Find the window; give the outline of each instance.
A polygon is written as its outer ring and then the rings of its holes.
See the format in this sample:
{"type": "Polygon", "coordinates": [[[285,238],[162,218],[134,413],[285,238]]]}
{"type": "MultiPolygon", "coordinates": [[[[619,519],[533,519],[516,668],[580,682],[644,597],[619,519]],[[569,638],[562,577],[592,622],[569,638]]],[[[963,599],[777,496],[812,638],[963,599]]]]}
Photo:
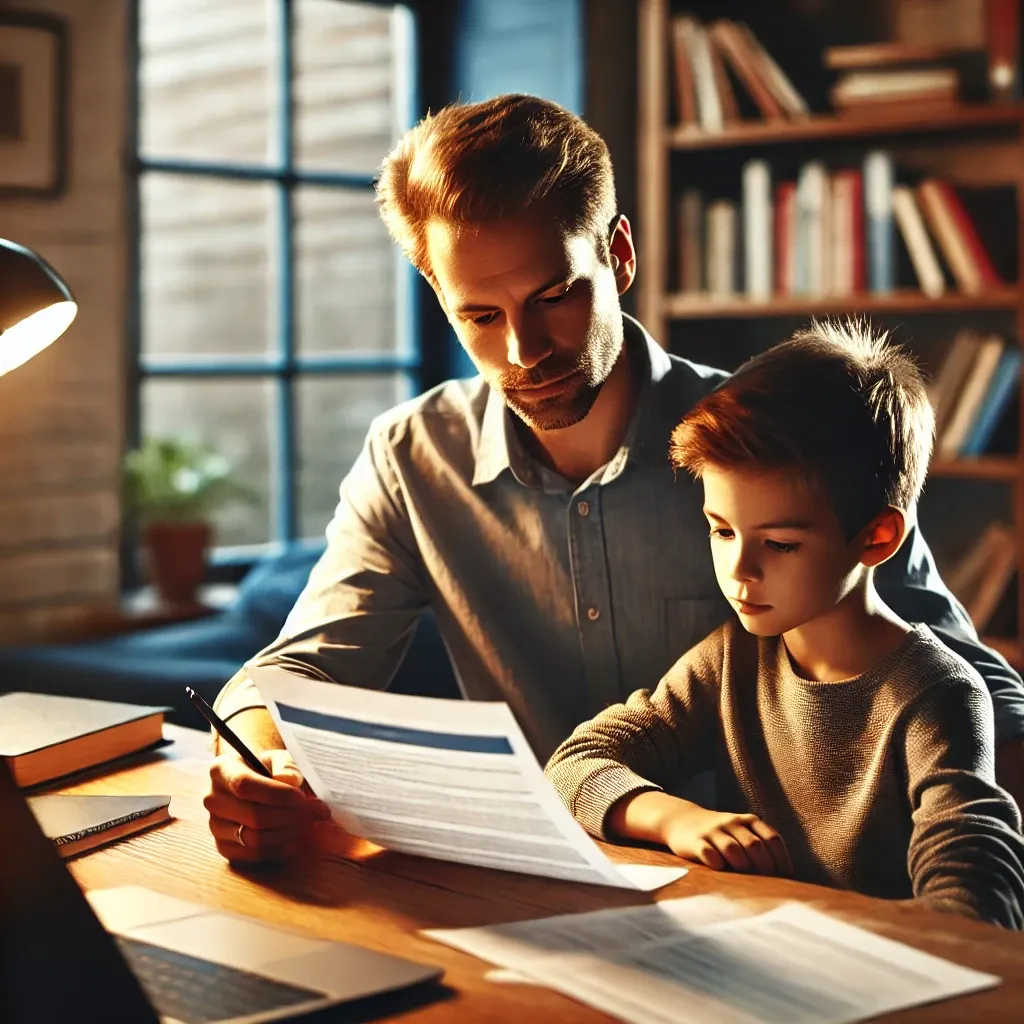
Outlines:
{"type": "Polygon", "coordinates": [[[392,245],[375,207],[371,183],[378,165],[413,117],[412,16],[402,5],[338,0],[138,0],[135,301],[131,436],[174,436],[206,444],[229,458],[253,499],[226,507],[214,517],[218,548],[231,550],[321,537],[337,501],[338,483],[354,461],[371,418],[421,388],[421,362],[411,323],[413,273],[392,245]]]}

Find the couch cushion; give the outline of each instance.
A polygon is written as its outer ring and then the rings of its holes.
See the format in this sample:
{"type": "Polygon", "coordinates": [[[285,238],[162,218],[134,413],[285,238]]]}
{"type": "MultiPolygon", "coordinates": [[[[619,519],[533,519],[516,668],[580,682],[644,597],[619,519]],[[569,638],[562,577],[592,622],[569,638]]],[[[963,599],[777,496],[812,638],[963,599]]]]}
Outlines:
{"type": "Polygon", "coordinates": [[[267,644],[277,636],[306,583],[311,570],[322,553],[322,547],[313,550],[297,549],[265,560],[257,564],[244,578],[232,611],[250,621],[262,632],[271,634],[267,644]]]}

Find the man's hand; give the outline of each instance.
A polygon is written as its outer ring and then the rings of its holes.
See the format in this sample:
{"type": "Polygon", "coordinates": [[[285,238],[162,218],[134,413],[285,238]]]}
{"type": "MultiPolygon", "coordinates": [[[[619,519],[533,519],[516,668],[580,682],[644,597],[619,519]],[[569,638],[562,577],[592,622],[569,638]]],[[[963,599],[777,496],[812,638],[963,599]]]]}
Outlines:
{"type": "Polygon", "coordinates": [[[210,815],[210,827],[220,854],[233,863],[249,864],[283,860],[292,856],[311,841],[313,822],[330,818],[330,809],[313,795],[304,792],[301,773],[285,749],[271,749],[263,752],[259,758],[274,776],[268,779],[251,770],[234,751],[220,755],[212,763],[210,771],[210,788],[203,803],[210,815]]]}
{"type": "Polygon", "coordinates": [[[734,814],[711,811],[691,802],[658,790],[630,793],[610,807],[605,824],[606,832],[613,835],[666,845],[678,856],[703,864],[715,870],[732,870],[766,875],[793,876],[793,868],[782,837],[772,828],[753,814],[734,814]]]}
{"type": "Polygon", "coordinates": [[[715,870],[731,869],[735,871],[767,875],[792,876],[793,870],[783,839],[774,829],[755,815],[724,813],[708,810],[690,803],[669,815],[662,825],[664,843],[678,856],[701,863],[715,870]]]}

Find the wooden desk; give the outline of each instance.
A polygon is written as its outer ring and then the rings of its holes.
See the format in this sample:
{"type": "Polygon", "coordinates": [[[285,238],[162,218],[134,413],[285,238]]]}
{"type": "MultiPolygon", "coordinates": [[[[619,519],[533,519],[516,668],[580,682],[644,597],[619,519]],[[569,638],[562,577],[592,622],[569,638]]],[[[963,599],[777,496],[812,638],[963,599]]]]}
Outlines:
{"type": "MultiPolygon", "coordinates": [[[[68,863],[74,877],[86,889],[134,884],[263,919],[318,936],[347,941],[443,966],[447,991],[428,1002],[422,994],[397,1008],[403,1022],[474,1021],[584,1022],[610,1019],[545,988],[487,981],[488,964],[417,935],[418,928],[478,925],[647,902],[649,895],[443,863],[381,850],[328,824],[322,833],[324,851],[285,868],[248,875],[232,870],[215,850],[202,801],[208,777],[209,741],[206,733],[166,726],[176,743],[139,764],[62,789],[72,793],[171,794],[174,822],[68,863]]],[[[799,899],[878,933],[1004,979],[997,989],[893,1014],[885,1021],[943,1023],[1024,1021],[1024,936],[956,917],[790,881],[720,873],[694,866],[684,878],[656,893],[658,899],[716,892],[765,910],[786,899],[799,899]]],[[[668,854],[606,847],[613,859],[673,863],[668,854]]]]}

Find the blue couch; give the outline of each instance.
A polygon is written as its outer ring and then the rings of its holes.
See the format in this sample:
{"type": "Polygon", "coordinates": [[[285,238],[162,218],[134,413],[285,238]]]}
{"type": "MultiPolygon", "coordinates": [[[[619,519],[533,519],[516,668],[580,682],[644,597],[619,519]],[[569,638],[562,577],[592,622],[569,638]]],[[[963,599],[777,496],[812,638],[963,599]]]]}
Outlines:
{"type": "MultiPolygon", "coordinates": [[[[198,621],[157,627],[102,640],[64,645],[0,648],[0,691],[22,690],[172,707],[168,720],[201,728],[205,724],[185,696],[184,687],[189,685],[211,702],[224,684],[245,661],[276,638],[319,553],[300,551],[271,558],[254,568],[242,582],[237,600],[229,609],[198,621]]],[[[422,616],[407,656],[389,688],[394,692],[452,697],[459,695],[451,665],[431,615],[422,616]]]]}

